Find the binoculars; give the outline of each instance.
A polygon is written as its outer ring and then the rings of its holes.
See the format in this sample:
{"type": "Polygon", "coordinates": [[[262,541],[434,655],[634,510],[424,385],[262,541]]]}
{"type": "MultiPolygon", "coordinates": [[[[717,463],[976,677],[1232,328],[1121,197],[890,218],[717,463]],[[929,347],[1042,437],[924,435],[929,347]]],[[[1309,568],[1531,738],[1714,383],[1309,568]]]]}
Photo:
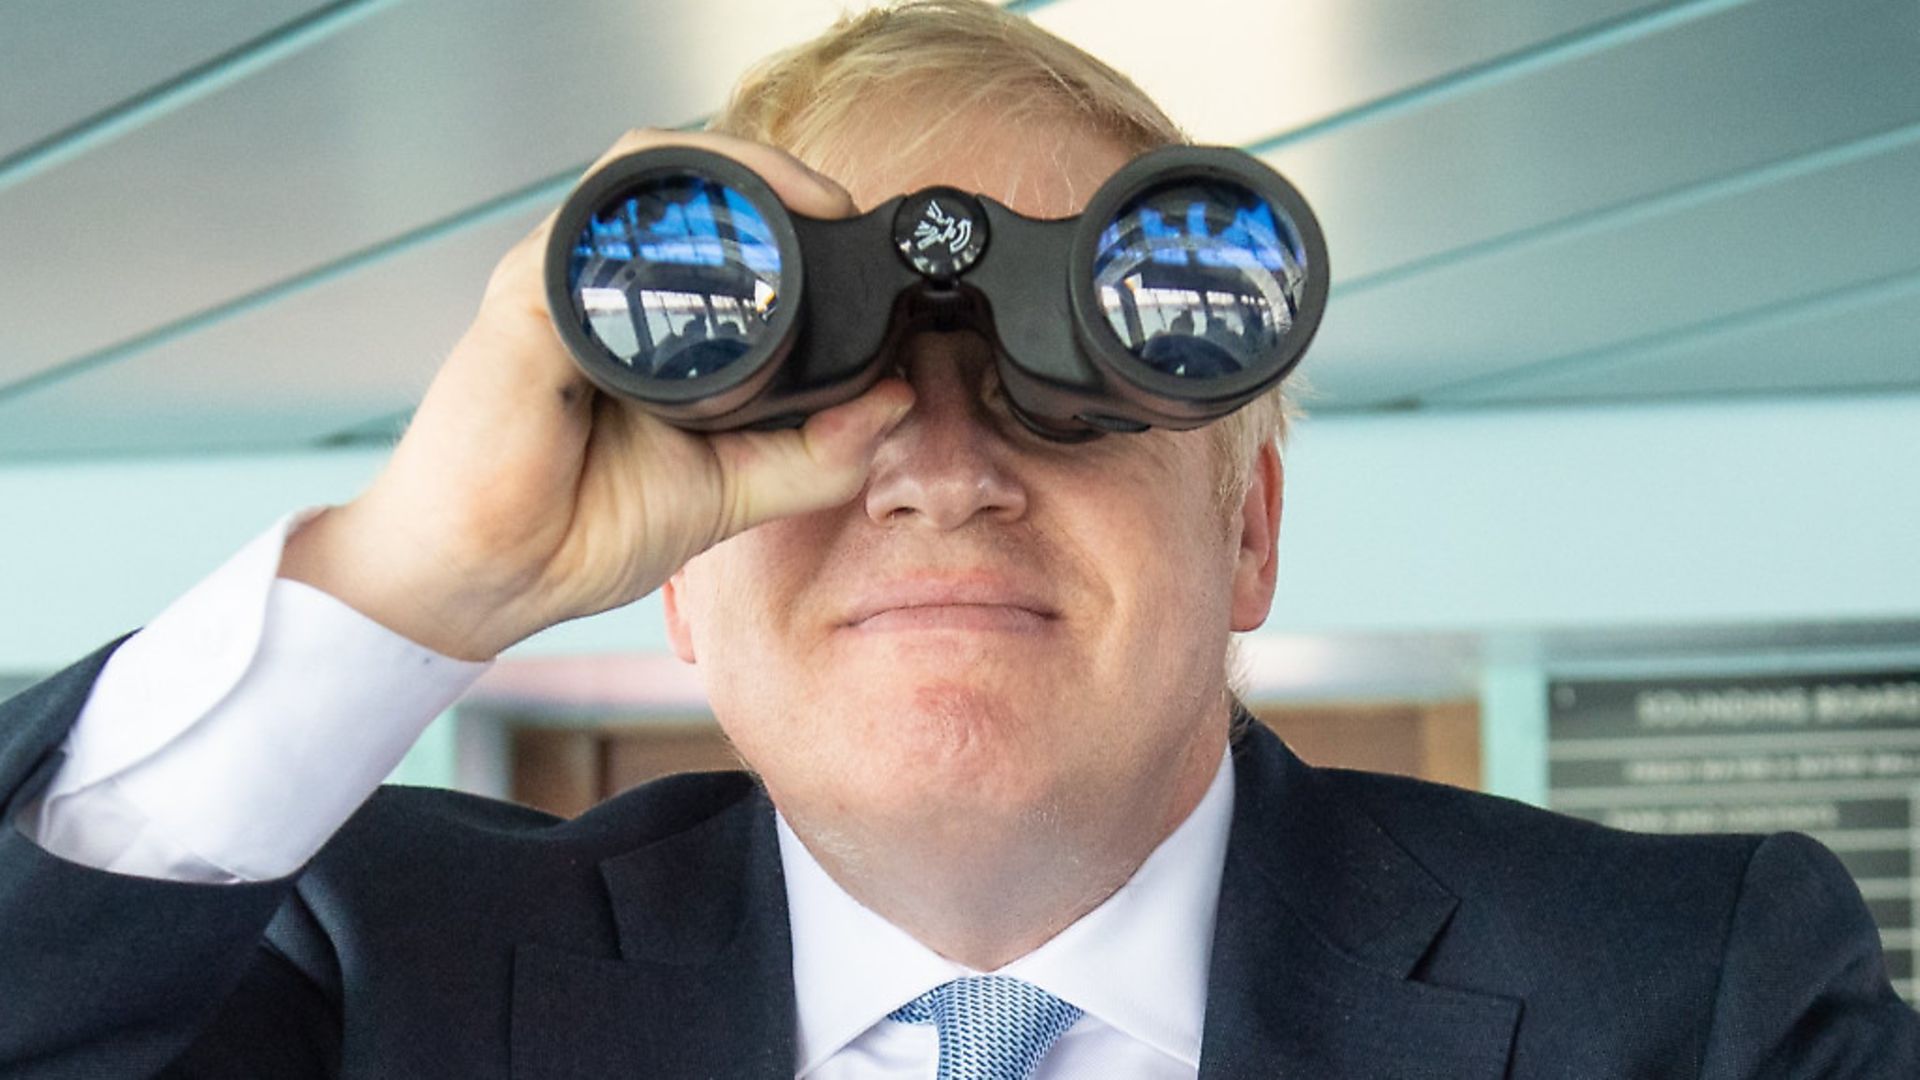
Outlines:
{"type": "Polygon", "coordinates": [[[544,265],[548,304],[560,333],[580,369],[595,384],[687,430],[796,426],[813,412],[856,397],[893,368],[892,351],[909,334],[932,330],[976,330],[991,343],[1009,409],[1033,432],[1063,442],[1155,427],[1190,429],[1227,415],[1280,381],[1299,361],[1321,320],[1329,290],[1324,234],[1305,200],[1280,175],[1243,151],[1177,145],[1142,154],[1112,175],[1074,218],[1028,219],[991,199],[940,185],[895,198],[856,217],[825,221],[790,212],[758,174],[724,155],[684,146],[645,150],[610,162],[572,192],[558,214],[544,265]]]}

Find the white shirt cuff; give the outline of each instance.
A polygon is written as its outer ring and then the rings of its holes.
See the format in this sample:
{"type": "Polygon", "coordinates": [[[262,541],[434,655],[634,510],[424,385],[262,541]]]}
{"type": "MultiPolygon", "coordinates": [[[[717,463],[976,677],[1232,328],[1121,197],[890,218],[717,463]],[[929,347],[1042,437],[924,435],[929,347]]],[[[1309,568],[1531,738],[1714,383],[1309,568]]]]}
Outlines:
{"type": "Polygon", "coordinates": [[[203,882],[271,879],[292,873],[305,863],[375,789],[432,720],[468,689],[490,664],[450,659],[396,634],[322,591],[276,576],[285,539],[316,511],[284,517],[121,646],[109,659],[65,745],[68,758],[21,825],[40,846],[70,861],[127,874],[203,882]]]}

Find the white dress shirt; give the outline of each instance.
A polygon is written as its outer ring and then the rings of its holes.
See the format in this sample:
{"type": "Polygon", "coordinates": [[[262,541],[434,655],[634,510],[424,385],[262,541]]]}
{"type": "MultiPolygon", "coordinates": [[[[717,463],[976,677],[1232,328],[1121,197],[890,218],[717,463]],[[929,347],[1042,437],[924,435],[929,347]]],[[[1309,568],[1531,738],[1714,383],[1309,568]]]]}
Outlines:
{"type": "MultiPolygon", "coordinates": [[[[1234,798],[1231,768],[1226,755],[1198,806],[1114,895],[1037,949],[993,973],[1024,979],[1085,1011],[1037,1067],[1033,1080],[1193,1080],[1197,1076],[1213,930],[1234,798]]],[[[947,980],[980,973],[942,957],[852,898],[832,880],[782,818],[778,832],[787,888],[797,1009],[797,1080],[933,1080],[937,1061],[937,1035],[934,1026],[885,1020],[891,1011],[947,980]]]]}
{"type": "Polygon", "coordinates": [[[122,645],[109,659],[62,748],[68,756],[39,800],[23,809],[17,826],[41,847],[72,862],[136,876],[207,883],[267,880],[297,871],[376,789],[436,716],[456,700],[490,665],[449,659],[396,634],[320,590],[276,576],[286,538],[316,510],[284,516],[122,645]]]}
{"type": "MultiPolygon", "coordinates": [[[[63,747],[68,756],[43,795],[21,813],[16,825],[40,846],[68,860],[120,873],[206,883],[264,880],[291,874],[306,862],[375,789],[426,727],[489,666],[443,657],[379,625],[324,592],[276,576],[284,541],[313,511],[284,517],[124,644],[109,660],[63,747]]],[[[1193,1080],[1197,1073],[1215,911],[1233,801],[1231,770],[1225,757],[1200,804],[1113,896],[1045,944],[996,972],[1027,980],[1085,1011],[1040,1064],[1034,1080],[1193,1080]]],[[[797,1077],[806,1080],[932,1080],[938,1058],[935,1028],[885,1020],[885,1014],[939,984],[975,972],[941,957],[854,900],[828,876],[782,819],[777,830],[788,891],[797,1009],[797,1077]]]]}

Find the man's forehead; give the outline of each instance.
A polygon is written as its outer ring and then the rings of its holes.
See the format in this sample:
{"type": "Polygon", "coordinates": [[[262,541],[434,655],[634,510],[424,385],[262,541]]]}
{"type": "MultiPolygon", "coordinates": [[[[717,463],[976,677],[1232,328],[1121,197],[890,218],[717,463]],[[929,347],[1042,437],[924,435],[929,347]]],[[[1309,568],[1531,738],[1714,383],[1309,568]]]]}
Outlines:
{"type": "Polygon", "coordinates": [[[940,184],[986,195],[1031,218],[1058,218],[1078,213],[1102,182],[1127,161],[1130,155],[1112,139],[1066,121],[1029,119],[1011,123],[989,113],[932,120],[905,115],[883,118],[870,125],[851,123],[816,154],[800,155],[845,185],[863,211],[897,195],[940,184]]]}

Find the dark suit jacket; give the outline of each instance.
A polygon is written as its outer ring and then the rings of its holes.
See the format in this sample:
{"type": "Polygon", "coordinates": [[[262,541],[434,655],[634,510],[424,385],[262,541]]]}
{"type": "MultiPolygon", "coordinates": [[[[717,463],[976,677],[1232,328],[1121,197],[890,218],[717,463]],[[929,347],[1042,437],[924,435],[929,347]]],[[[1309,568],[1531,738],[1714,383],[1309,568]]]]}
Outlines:
{"type": "MultiPolygon", "coordinates": [[[[240,1077],[791,1078],[794,1013],[785,895],[768,801],[746,776],[718,773],[651,783],[568,823],[510,805],[435,790],[383,789],[296,879],[229,887],[138,880],[66,864],[0,828],[0,1077],[240,1077]]],[[[1831,855],[1803,837],[1656,838],[1614,832],[1497,799],[1395,778],[1309,768],[1263,731],[1235,747],[1236,801],[1213,953],[1201,1077],[1587,1078],[1920,1075],[1920,1019],[1890,992],[1875,930],[1856,890],[1831,855]]],[[[104,660],[104,651],[0,707],[0,791],[9,817],[50,776],[58,745],[104,660]]]]}

